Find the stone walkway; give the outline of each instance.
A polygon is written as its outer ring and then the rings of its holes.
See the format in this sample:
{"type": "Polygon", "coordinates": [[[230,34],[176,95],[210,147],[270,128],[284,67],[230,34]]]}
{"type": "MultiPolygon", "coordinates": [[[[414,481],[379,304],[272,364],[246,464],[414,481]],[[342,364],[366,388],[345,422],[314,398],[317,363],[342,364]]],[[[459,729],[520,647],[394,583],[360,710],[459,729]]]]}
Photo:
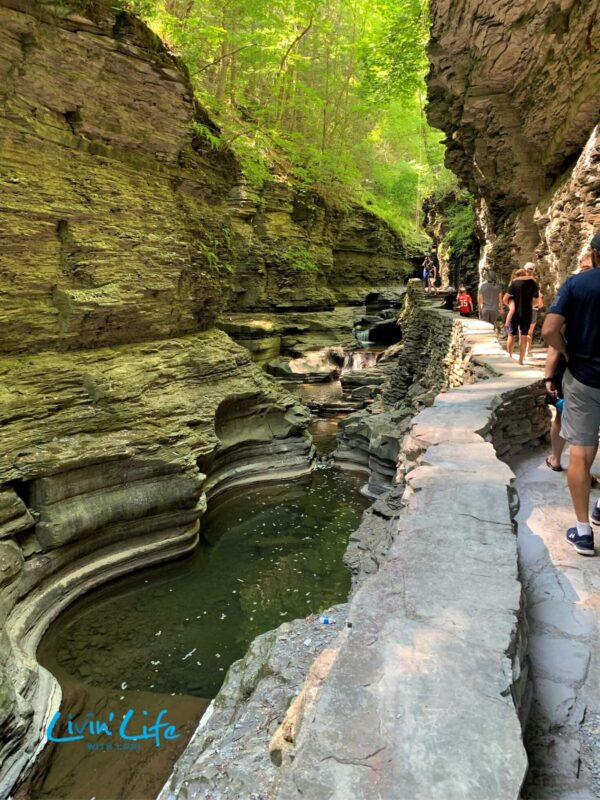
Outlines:
{"type": "MultiPolygon", "coordinates": [[[[517,518],[520,570],[526,593],[530,643],[530,661],[533,678],[533,696],[527,743],[531,765],[523,797],[533,800],[586,800],[600,796],[600,648],[597,626],[600,603],[600,558],[587,558],[577,555],[564,539],[565,530],[574,524],[565,472],[555,474],[545,466],[545,451],[527,455],[513,464],[520,501],[520,510],[517,518]]],[[[594,501],[599,498],[600,492],[597,488],[592,495],[594,501]]],[[[600,474],[600,459],[594,471],[600,474]]],[[[563,466],[568,464],[568,455],[564,455],[563,466]]]]}

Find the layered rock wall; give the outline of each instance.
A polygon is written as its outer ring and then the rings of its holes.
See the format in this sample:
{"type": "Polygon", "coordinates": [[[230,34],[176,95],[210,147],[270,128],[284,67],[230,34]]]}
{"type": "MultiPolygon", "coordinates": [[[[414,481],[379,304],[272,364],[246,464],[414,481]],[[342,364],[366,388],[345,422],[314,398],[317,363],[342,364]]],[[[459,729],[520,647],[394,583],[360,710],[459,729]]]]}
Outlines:
{"type": "Polygon", "coordinates": [[[576,267],[581,248],[588,244],[591,233],[600,229],[600,128],[597,124],[574,168],[563,177],[558,186],[549,192],[538,204],[535,215],[535,222],[539,230],[540,242],[535,250],[542,277],[542,289],[551,295],[554,288],[561,283],[576,267]]]}
{"type": "Polygon", "coordinates": [[[43,353],[26,358],[4,358],[0,366],[5,392],[0,413],[4,443],[0,456],[0,554],[1,566],[0,615],[5,640],[2,650],[2,734],[0,770],[3,797],[34,755],[49,716],[59,699],[56,683],[35,662],[36,643],[51,620],[80,594],[110,578],[189,551],[197,544],[202,514],[211,495],[250,482],[291,480],[307,474],[313,466],[314,447],[305,432],[310,415],[252,363],[249,352],[218,331],[213,330],[174,339],[67,353],[43,353]]]}
{"type": "Polygon", "coordinates": [[[242,186],[235,189],[230,199],[230,207],[236,251],[230,308],[234,310],[303,310],[332,308],[337,303],[360,303],[374,287],[398,284],[414,270],[409,260],[415,254],[386,223],[366,209],[354,204],[345,209],[333,206],[317,193],[299,188],[287,179],[268,181],[260,192],[253,192],[242,186]]]}
{"type": "Polygon", "coordinates": [[[0,3],[0,84],[2,88],[2,114],[0,118],[0,185],[5,224],[0,235],[0,287],[3,299],[0,315],[0,351],[7,353],[75,349],[183,335],[211,326],[224,299],[224,265],[231,263],[230,244],[223,225],[227,197],[236,180],[236,164],[227,150],[212,150],[194,131],[199,124],[214,126],[194,101],[186,74],[153,35],[128,15],[116,15],[97,3],[94,18],[72,14],[58,18],[52,16],[53,4],[6,0],[0,3]]]}
{"type": "Polygon", "coordinates": [[[0,119],[0,187],[5,225],[0,233],[0,353],[30,352],[53,348],[65,350],[184,335],[211,326],[222,308],[325,308],[339,301],[355,301],[371,287],[397,281],[409,266],[405,245],[385,222],[361,207],[331,208],[320,195],[301,190],[288,179],[272,178],[258,194],[246,188],[233,153],[223,144],[213,147],[203,133],[208,129],[218,141],[219,130],[195,101],[185,70],[152,33],[130,15],[113,11],[107,3],[92,3],[85,13],[68,13],[69,6],[31,0],[1,0],[0,77],[2,108],[0,119]]]}
{"type": "Polygon", "coordinates": [[[339,463],[347,468],[364,470],[370,476],[365,490],[372,496],[387,492],[395,481],[401,443],[413,415],[420,409],[431,404],[438,393],[473,381],[475,371],[470,363],[470,356],[465,347],[461,322],[455,314],[426,303],[421,280],[415,279],[409,281],[404,307],[399,318],[403,332],[403,340],[396,364],[382,388],[382,395],[379,401],[369,408],[354,413],[340,423],[337,449],[333,455],[339,463]]]}
{"type": "Polygon", "coordinates": [[[65,5],[24,0],[0,0],[0,202],[5,222],[0,235],[0,422],[3,431],[0,466],[0,796],[5,797],[37,752],[48,717],[61,698],[56,681],[35,662],[36,643],[51,620],[81,593],[110,578],[187,552],[195,546],[208,496],[250,481],[289,480],[309,473],[315,464],[306,411],[252,363],[249,353],[212,325],[229,297],[235,238],[228,220],[230,195],[239,178],[237,164],[226,148],[212,150],[201,133],[206,126],[219,133],[194,100],[186,73],[144,25],[102,3],[65,5]]]}
{"type": "MultiPolygon", "coordinates": [[[[471,2],[460,0],[433,0],[430,5],[432,21],[428,86],[430,122],[447,134],[447,164],[479,199],[481,232],[486,246],[482,265],[494,266],[505,278],[512,267],[531,259],[540,237],[534,220],[537,206],[557,182],[569,180],[570,170],[580,155],[598,119],[600,111],[600,22],[598,1],[546,0],[533,5],[525,0],[471,2]]],[[[589,233],[589,220],[578,220],[570,232],[581,245],[589,233]]]]}

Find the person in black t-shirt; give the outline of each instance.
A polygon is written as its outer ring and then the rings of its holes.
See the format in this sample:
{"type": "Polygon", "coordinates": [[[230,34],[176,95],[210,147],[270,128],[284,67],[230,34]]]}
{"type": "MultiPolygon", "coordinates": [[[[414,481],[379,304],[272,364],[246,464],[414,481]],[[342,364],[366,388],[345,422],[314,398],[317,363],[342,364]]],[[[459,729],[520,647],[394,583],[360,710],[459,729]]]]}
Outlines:
{"type": "MultiPolygon", "coordinates": [[[[600,430],[600,230],[591,240],[593,268],[570,277],[566,280],[549,309],[542,331],[546,343],[564,356],[567,362],[567,368],[563,380],[564,400],[561,435],[570,445],[570,456],[568,472],[568,482],[578,525],[567,530],[566,537],[580,555],[595,556],[593,531],[590,525],[589,503],[591,482],[591,470],[598,448],[598,437],[600,430]]],[[[600,507],[597,503],[591,514],[591,521],[600,525],[600,507]]]]}
{"type": "Polygon", "coordinates": [[[511,282],[503,298],[503,303],[508,306],[514,302],[514,312],[510,319],[510,323],[507,329],[508,335],[507,349],[512,358],[514,342],[514,337],[517,331],[519,332],[519,364],[523,364],[528,342],[527,338],[532,318],[534,300],[539,301],[540,295],[538,283],[531,277],[527,277],[524,270],[519,270],[516,274],[516,279],[511,282]]]}

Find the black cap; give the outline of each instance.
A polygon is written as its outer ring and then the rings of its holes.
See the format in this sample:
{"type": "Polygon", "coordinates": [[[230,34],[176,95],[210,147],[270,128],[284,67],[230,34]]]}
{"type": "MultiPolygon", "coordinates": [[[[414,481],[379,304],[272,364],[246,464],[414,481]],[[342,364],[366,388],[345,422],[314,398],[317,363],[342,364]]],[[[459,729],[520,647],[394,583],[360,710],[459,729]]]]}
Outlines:
{"type": "Polygon", "coordinates": [[[600,230],[599,229],[593,236],[590,243],[591,247],[595,250],[600,251],[600,230]]]}

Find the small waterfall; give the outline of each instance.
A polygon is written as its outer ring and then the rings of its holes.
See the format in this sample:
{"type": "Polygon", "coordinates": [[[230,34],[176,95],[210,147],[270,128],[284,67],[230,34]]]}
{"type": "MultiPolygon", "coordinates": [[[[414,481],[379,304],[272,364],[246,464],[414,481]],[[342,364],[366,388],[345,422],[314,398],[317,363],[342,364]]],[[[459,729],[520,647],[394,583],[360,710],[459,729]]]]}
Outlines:
{"type": "Polygon", "coordinates": [[[342,370],[342,374],[351,371],[374,367],[377,363],[381,351],[359,350],[346,353],[342,370]]]}
{"type": "Polygon", "coordinates": [[[370,343],[369,334],[370,336],[370,329],[360,330],[355,329],[353,332],[355,337],[360,343],[365,344],[370,343]]]}

